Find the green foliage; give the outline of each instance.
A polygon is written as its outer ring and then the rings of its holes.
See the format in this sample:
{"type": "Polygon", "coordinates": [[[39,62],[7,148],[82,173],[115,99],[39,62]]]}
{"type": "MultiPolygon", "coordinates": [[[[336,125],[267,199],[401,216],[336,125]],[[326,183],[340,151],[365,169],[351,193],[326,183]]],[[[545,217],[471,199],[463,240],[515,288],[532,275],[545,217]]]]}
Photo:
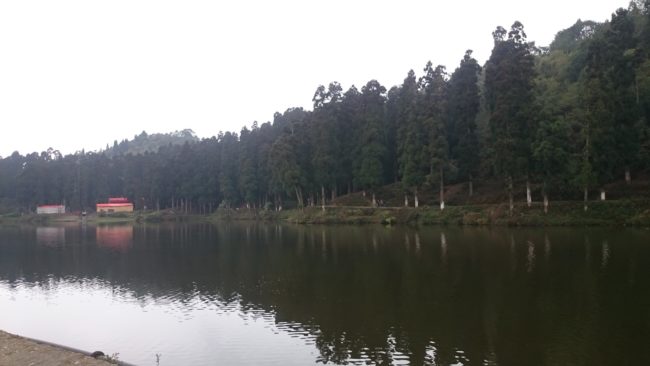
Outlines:
{"type": "MultiPolygon", "coordinates": [[[[638,174],[650,170],[650,1],[639,1],[615,12],[609,22],[580,21],[558,33],[549,48],[539,48],[527,40],[523,25],[516,21],[509,30],[499,27],[493,32],[494,46],[490,58],[482,68],[468,50],[450,78],[443,67],[428,62],[421,77],[411,70],[401,85],[387,89],[374,79],[359,90],[352,85],[345,93],[338,82],[318,87],[312,98],[313,112],[294,107],[274,115],[272,121],[242,129],[240,133],[224,132],[200,141],[190,129],[163,135],[142,133],[98,152],[79,151],[65,156],[55,149],[23,155],[15,153],[0,160],[0,211],[5,212],[33,212],[38,204],[64,204],[72,211],[92,210],[95,204],[116,196],[127,196],[138,209],[171,209],[184,212],[211,212],[218,208],[268,208],[303,207],[337,195],[369,190],[378,195],[385,194],[384,186],[399,187],[390,199],[398,203],[402,192],[419,190],[425,205],[434,199],[430,189],[439,184],[473,181],[483,183],[506,177],[541,185],[545,193],[570,197],[582,191],[605,187],[610,182],[621,179],[628,170],[638,174]]],[[[449,213],[444,220],[463,218],[449,213]]],[[[368,204],[369,199],[359,197],[358,204],[368,204]]]]}
{"type": "Polygon", "coordinates": [[[134,136],[133,140],[124,140],[120,142],[114,141],[113,146],[104,151],[106,156],[111,157],[130,154],[134,155],[143,154],[148,152],[153,153],[157,152],[162,147],[172,145],[182,145],[186,143],[195,143],[200,140],[191,129],[178,130],[171,133],[161,133],[147,134],[144,130],[141,134],[134,136]]]}
{"type": "Polygon", "coordinates": [[[527,42],[526,35],[520,22],[515,22],[508,33],[500,26],[493,34],[495,45],[490,58],[486,66],[486,78],[485,82],[487,103],[490,113],[490,122],[493,138],[492,143],[495,156],[494,160],[497,172],[504,176],[515,176],[528,174],[530,169],[531,153],[530,147],[534,129],[533,92],[534,69],[533,44],[527,42]]]}
{"type": "Polygon", "coordinates": [[[414,72],[411,70],[408,75],[398,93],[396,110],[397,140],[397,150],[399,154],[399,170],[402,178],[402,182],[406,189],[417,187],[424,183],[428,168],[428,158],[426,149],[427,135],[425,126],[418,113],[419,92],[414,72]]]}
{"type": "Polygon", "coordinates": [[[434,69],[430,61],[424,69],[425,73],[420,82],[422,93],[422,100],[420,110],[420,119],[422,119],[422,124],[428,132],[427,142],[429,173],[428,178],[430,182],[437,183],[442,177],[444,170],[448,168],[449,160],[449,156],[448,152],[449,148],[446,129],[447,125],[448,107],[448,85],[445,67],[440,65],[434,69]]]}
{"type": "Polygon", "coordinates": [[[479,112],[480,102],[478,79],[481,68],[476,60],[471,57],[472,51],[468,49],[460,65],[452,75],[449,84],[449,122],[447,128],[448,141],[452,159],[456,162],[459,170],[459,178],[468,179],[473,176],[478,176],[479,171],[480,157],[478,148],[479,144],[476,120],[479,112]]]}
{"type": "Polygon", "coordinates": [[[362,88],[361,99],[361,111],[360,116],[362,129],[360,139],[360,148],[356,157],[354,173],[354,181],[357,186],[363,189],[373,189],[382,185],[384,181],[383,160],[386,153],[385,138],[383,133],[384,115],[384,105],[386,89],[373,79],[362,88]]]}

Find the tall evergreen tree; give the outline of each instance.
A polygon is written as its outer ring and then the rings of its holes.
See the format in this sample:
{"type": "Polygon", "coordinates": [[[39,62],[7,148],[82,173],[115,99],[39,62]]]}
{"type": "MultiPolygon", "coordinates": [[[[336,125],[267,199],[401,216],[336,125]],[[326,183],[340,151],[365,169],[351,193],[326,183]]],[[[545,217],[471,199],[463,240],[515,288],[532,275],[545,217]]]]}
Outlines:
{"type": "Polygon", "coordinates": [[[257,148],[257,134],[258,130],[257,123],[254,123],[252,131],[250,131],[246,128],[242,129],[240,134],[239,153],[239,167],[238,177],[239,191],[249,209],[251,205],[255,206],[259,193],[258,186],[259,179],[257,173],[258,164],[257,163],[257,155],[255,151],[257,148]]]}
{"type": "MultiPolygon", "coordinates": [[[[397,137],[400,171],[405,192],[413,191],[414,195],[415,208],[419,205],[417,190],[425,181],[428,168],[429,168],[426,146],[427,134],[422,120],[418,115],[418,86],[414,71],[410,70],[400,90],[397,103],[397,137]]],[[[405,196],[405,206],[408,206],[408,196],[405,196]]]]}
{"type": "Polygon", "coordinates": [[[237,144],[238,140],[237,135],[229,132],[224,133],[226,134],[220,134],[218,137],[221,148],[220,156],[221,156],[219,179],[219,184],[223,200],[222,204],[226,207],[230,207],[237,202],[239,198],[238,189],[238,160],[237,155],[238,151],[237,144]]]}
{"type": "Polygon", "coordinates": [[[439,184],[440,209],[443,210],[445,206],[444,197],[444,191],[445,171],[450,168],[448,152],[449,148],[446,131],[448,112],[448,86],[446,70],[444,66],[438,66],[433,68],[432,63],[428,62],[424,70],[425,74],[420,81],[420,86],[422,93],[419,119],[428,131],[427,144],[429,173],[427,178],[433,186],[439,184]]]}
{"type": "Polygon", "coordinates": [[[375,189],[381,186],[384,182],[383,160],[386,152],[385,140],[383,132],[384,118],[384,106],[386,89],[375,80],[371,80],[362,88],[361,99],[361,106],[362,110],[361,115],[362,126],[360,144],[360,152],[355,163],[354,178],[356,185],[362,189],[372,191],[372,202],[373,206],[377,206],[375,189]]]}
{"type": "Polygon", "coordinates": [[[449,123],[448,132],[451,155],[458,168],[460,179],[469,181],[469,195],[473,195],[473,182],[478,173],[480,161],[476,119],[479,112],[480,102],[478,79],[481,68],[476,60],[472,56],[472,51],[468,50],[460,63],[460,67],[455,70],[451,77],[449,84],[449,123]]]}
{"type": "Polygon", "coordinates": [[[317,90],[313,98],[314,108],[310,130],[311,132],[311,142],[313,149],[312,163],[315,183],[320,186],[321,204],[323,210],[325,210],[326,191],[326,187],[330,188],[333,196],[335,195],[337,180],[339,177],[338,153],[340,150],[340,143],[336,131],[336,121],[338,114],[339,105],[342,100],[341,88],[338,83],[332,82],[327,90],[321,85],[317,90]]]}
{"type": "Polygon", "coordinates": [[[530,148],[534,132],[533,113],[532,109],[534,100],[532,95],[534,74],[533,44],[527,42],[522,23],[516,21],[508,32],[500,26],[493,32],[494,48],[486,66],[486,78],[485,82],[487,103],[490,113],[490,125],[492,130],[496,169],[506,180],[509,202],[509,207],[511,214],[513,209],[513,177],[522,176],[526,177],[527,201],[530,206],[531,198],[529,182],[530,164],[532,156],[530,148]]]}

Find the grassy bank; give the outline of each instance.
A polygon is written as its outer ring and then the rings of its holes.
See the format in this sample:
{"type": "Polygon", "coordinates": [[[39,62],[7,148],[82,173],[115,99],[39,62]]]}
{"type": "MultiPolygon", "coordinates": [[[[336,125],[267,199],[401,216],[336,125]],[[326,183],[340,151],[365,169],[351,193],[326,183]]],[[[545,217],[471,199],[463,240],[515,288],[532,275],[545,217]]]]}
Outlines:
{"type": "Polygon", "coordinates": [[[46,225],[50,224],[83,222],[95,224],[111,224],[151,222],[149,223],[174,221],[175,222],[186,222],[191,221],[206,220],[208,216],[177,213],[169,210],[163,211],[148,211],[146,212],[138,211],[131,213],[121,213],[109,215],[98,215],[94,213],[83,217],[79,215],[69,214],[38,215],[36,214],[16,214],[12,213],[8,214],[0,215],[0,224],[23,224],[46,225]]]}
{"type": "Polygon", "coordinates": [[[32,224],[43,225],[70,222],[85,222],[95,224],[176,222],[237,220],[285,222],[303,224],[383,224],[387,225],[402,224],[425,225],[489,225],[512,226],[639,226],[650,227],[650,199],[639,199],[635,200],[615,200],[590,202],[588,210],[584,211],[582,202],[572,201],[564,201],[552,202],[548,214],[544,213],[541,203],[535,203],[530,208],[522,203],[517,204],[511,216],[506,204],[472,204],[447,206],[442,212],[438,207],[423,206],[419,208],[393,207],[373,208],[369,207],[329,206],[324,211],[319,207],[309,207],[302,210],[296,209],[277,211],[247,209],[220,209],[211,216],[183,214],[169,210],[161,211],[138,212],[105,216],[92,214],[83,218],[76,215],[38,215],[34,214],[22,215],[10,214],[0,215],[0,224],[32,224]]]}
{"type": "Polygon", "coordinates": [[[617,200],[601,202],[590,202],[588,210],[584,211],[582,202],[553,202],[548,214],[544,214],[542,204],[535,204],[530,208],[523,204],[517,204],[511,216],[506,204],[449,206],[442,211],[437,207],[401,208],[326,207],[325,211],[318,207],[312,207],[301,210],[287,210],[279,212],[247,209],[231,210],[220,210],[210,217],[214,220],[245,220],[278,221],[305,224],[408,224],[435,225],[495,225],[518,226],[650,226],[650,200],[617,200]]]}

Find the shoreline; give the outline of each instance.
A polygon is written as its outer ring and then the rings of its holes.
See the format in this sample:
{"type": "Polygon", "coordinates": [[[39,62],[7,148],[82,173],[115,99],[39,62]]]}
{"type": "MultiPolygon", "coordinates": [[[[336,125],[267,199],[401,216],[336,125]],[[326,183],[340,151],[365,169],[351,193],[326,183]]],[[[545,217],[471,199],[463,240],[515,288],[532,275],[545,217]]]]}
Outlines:
{"type": "Polygon", "coordinates": [[[95,358],[91,357],[91,353],[70,347],[17,335],[0,330],[0,365],[7,365],[83,365],[94,366],[123,365],[128,366],[128,364],[109,357],[99,358],[95,358]]]}
{"type": "Polygon", "coordinates": [[[591,226],[624,227],[650,227],[650,201],[646,200],[590,201],[588,211],[584,211],[583,202],[569,201],[560,201],[552,203],[548,213],[544,213],[542,203],[534,203],[530,208],[524,203],[516,205],[511,216],[506,204],[448,206],[442,211],[437,207],[364,207],[326,206],[325,211],[320,207],[307,207],[302,210],[294,209],[277,212],[251,209],[227,210],[220,210],[209,217],[213,221],[230,220],[284,222],[298,224],[371,224],[394,225],[424,225],[494,226],[529,227],[568,227],[591,226]]]}
{"type": "Polygon", "coordinates": [[[535,201],[530,208],[524,203],[516,204],[511,215],[506,204],[458,205],[449,205],[442,211],[437,207],[423,206],[418,208],[404,207],[326,206],[324,212],[321,206],[306,207],[302,209],[289,209],[281,211],[242,208],[238,209],[219,209],[208,215],[178,213],[170,210],[138,212],[132,214],[115,216],[99,216],[94,214],[84,217],[69,215],[57,215],[47,216],[31,214],[27,215],[8,215],[0,216],[0,224],[42,224],[75,223],[106,224],[183,222],[202,221],[207,222],[230,221],[252,221],[283,222],[295,224],[341,224],[426,225],[493,226],[549,227],[601,226],[614,227],[650,227],[650,200],[622,200],[594,201],[588,203],[588,210],[584,212],[584,201],[557,201],[551,203],[548,213],[544,213],[542,204],[535,201]]]}

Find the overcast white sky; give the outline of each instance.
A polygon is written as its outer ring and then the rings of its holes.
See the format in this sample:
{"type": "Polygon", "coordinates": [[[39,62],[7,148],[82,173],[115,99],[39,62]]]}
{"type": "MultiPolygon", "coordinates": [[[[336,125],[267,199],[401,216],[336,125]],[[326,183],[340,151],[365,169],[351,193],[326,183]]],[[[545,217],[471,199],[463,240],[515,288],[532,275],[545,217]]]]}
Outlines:
{"type": "Polygon", "coordinates": [[[627,7],[627,0],[512,0],[418,1],[340,0],[318,1],[305,0],[183,1],[155,0],[3,0],[0,4],[0,157],[17,150],[24,153],[55,147],[67,154],[81,149],[94,150],[145,130],[150,133],[192,128],[200,137],[210,137],[222,130],[237,131],[256,120],[261,123],[272,119],[273,113],[294,106],[311,107],[311,99],[317,85],[339,80],[345,89],[354,84],[360,87],[371,79],[377,79],[388,88],[401,83],[411,67],[419,75],[428,60],[454,70],[466,49],[472,49],[481,64],[489,57],[492,45],[491,33],[498,24],[508,28],[517,19],[523,23],[529,39],[546,46],[558,31],[572,25],[578,18],[605,21],[617,7],[627,7]]]}

